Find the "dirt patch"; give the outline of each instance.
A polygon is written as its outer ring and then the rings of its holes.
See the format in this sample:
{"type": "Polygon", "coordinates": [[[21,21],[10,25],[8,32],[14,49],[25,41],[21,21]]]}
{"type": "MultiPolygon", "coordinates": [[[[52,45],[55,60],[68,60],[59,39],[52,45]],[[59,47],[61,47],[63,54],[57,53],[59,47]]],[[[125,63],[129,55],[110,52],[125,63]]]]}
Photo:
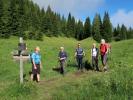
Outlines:
{"type": "Polygon", "coordinates": [[[75,76],[79,76],[84,74],[84,72],[82,71],[78,71],[74,73],[75,76]]]}

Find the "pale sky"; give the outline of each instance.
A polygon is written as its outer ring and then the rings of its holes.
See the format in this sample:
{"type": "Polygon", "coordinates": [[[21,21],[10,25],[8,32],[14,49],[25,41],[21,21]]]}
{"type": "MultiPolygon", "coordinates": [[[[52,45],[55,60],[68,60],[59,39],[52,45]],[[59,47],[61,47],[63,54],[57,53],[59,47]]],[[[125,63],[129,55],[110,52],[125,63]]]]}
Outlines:
{"type": "Polygon", "coordinates": [[[112,22],[113,26],[116,26],[118,24],[124,24],[128,27],[133,27],[133,0],[32,0],[36,3],[42,8],[43,6],[46,9],[48,5],[50,5],[53,11],[60,13],[62,15],[68,16],[68,13],[71,12],[71,13],[77,20],[80,19],[84,22],[86,17],[90,16],[91,20],[92,21],[96,13],[98,13],[103,17],[105,11],[108,11],[112,22]]]}

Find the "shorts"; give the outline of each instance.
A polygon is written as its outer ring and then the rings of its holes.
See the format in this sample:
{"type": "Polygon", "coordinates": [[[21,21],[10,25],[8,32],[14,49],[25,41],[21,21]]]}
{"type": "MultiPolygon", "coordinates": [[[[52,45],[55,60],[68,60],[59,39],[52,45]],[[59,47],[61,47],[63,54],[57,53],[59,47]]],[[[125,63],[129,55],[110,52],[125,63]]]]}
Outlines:
{"type": "Polygon", "coordinates": [[[40,74],[40,64],[36,64],[37,69],[34,69],[34,65],[32,63],[32,73],[33,75],[38,74],[40,74]]]}

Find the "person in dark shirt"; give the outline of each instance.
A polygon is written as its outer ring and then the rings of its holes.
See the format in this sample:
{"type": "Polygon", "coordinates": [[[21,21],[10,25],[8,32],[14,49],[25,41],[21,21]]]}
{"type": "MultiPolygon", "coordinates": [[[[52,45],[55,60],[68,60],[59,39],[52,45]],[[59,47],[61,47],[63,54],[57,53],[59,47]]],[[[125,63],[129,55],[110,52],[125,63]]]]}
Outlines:
{"type": "Polygon", "coordinates": [[[80,47],[80,43],[78,43],[78,46],[75,52],[75,56],[77,61],[78,66],[78,70],[81,70],[79,69],[83,70],[82,61],[83,63],[83,58],[85,55],[85,54],[84,50],[80,47]]]}
{"type": "Polygon", "coordinates": [[[20,42],[18,44],[18,55],[20,56],[23,50],[24,52],[27,48],[26,43],[25,44],[22,37],[20,37],[20,42]]]}
{"type": "Polygon", "coordinates": [[[67,53],[64,51],[64,47],[60,47],[60,51],[59,52],[58,57],[60,64],[60,68],[61,74],[64,74],[64,69],[67,57],[67,53]]]}

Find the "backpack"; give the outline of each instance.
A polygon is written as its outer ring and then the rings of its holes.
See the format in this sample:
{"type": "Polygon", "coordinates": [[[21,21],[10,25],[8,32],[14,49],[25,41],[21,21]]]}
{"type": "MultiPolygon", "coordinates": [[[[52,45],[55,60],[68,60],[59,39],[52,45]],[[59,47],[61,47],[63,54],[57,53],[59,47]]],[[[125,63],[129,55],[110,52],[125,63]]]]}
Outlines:
{"type": "Polygon", "coordinates": [[[30,62],[33,63],[32,60],[32,54],[35,52],[31,52],[30,55],[30,62]]]}
{"type": "Polygon", "coordinates": [[[105,53],[107,50],[107,45],[106,44],[102,44],[101,43],[100,48],[101,53],[105,53]]]}

